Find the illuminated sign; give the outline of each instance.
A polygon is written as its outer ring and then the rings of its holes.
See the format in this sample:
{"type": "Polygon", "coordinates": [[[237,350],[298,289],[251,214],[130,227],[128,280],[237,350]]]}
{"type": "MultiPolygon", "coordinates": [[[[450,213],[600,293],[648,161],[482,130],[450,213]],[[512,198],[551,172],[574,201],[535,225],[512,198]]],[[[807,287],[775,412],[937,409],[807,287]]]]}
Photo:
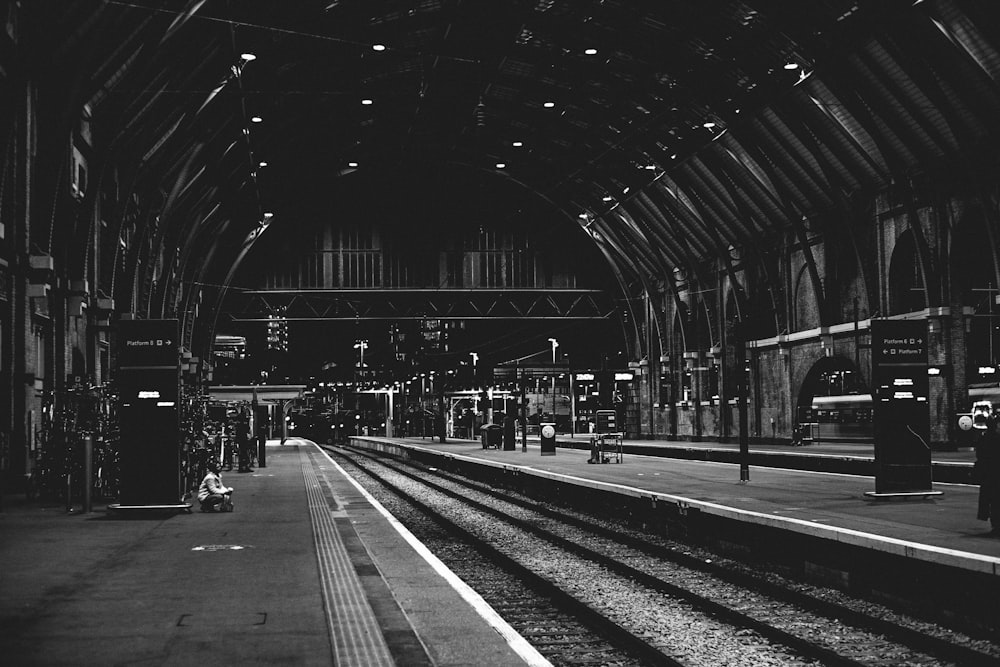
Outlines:
{"type": "Polygon", "coordinates": [[[137,395],[137,398],[142,399],[160,399],[160,392],[155,390],[140,390],[137,395]]]}
{"type": "Polygon", "coordinates": [[[634,378],[632,373],[615,373],[614,377],[615,381],[630,381],[634,378]]]}
{"type": "Polygon", "coordinates": [[[579,373],[574,376],[577,381],[592,381],[595,379],[595,375],[592,373],[579,373]]]}
{"type": "Polygon", "coordinates": [[[978,369],[979,374],[985,375],[990,374],[995,374],[997,371],[995,367],[991,366],[980,366],[978,369]]]}

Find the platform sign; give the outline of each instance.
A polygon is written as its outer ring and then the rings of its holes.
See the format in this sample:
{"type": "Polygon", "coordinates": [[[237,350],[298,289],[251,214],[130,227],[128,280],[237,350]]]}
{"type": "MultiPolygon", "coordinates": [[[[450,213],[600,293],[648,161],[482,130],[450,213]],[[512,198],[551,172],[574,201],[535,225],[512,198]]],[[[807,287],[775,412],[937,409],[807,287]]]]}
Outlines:
{"type": "Polygon", "coordinates": [[[117,323],[117,373],[115,377],[119,396],[119,467],[121,476],[119,502],[123,507],[176,506],[180,501],[179,371],[178,320],[128,320],[117,323]]]}
{"type": "Polygon", "coordinates": [[[615,410],[598,410],[595,414],[595,431],[600,434],[618,432],[617,423],[617,416],[615,410]]]}
{"type": "Polygon", "coordinates": [[[176,367],[178,362],[179,336],[179,322],[175,319],[168,320],[124,320],[117,323],[117,368],[136,367],[176,367]]]}
{"type": "Polygon", "coordinates": [[[930,491],[932,484],[928,391],[927,328],[926,322],[913,320],[872,320],[871,328],[873,417],[875,446],[876,478],[876,494],[885,494],[930,491]]]}

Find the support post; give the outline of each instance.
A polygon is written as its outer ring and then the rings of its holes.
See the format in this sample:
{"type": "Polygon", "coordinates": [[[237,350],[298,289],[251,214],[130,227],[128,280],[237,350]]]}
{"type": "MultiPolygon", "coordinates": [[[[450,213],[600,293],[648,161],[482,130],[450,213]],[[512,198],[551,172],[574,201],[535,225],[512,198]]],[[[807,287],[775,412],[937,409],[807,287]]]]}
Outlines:
{"type": "Polygon", "coordinates": [[[84,478],[83,489],[83,513],[92,513],[93,469],[93,436],[89,435],[84,437],[83,441],[84,447],[84,469],[83,474],[84,478]]]}
{"type": "Polygon", "coordinates": [[[748,420],[748,368],[745,334],[742,321],[737,321],[734,334],[735,359],[737,383],[737,395],[739,418],[740,482],[745,483],[749,481],[749,443],[748,420]]]}

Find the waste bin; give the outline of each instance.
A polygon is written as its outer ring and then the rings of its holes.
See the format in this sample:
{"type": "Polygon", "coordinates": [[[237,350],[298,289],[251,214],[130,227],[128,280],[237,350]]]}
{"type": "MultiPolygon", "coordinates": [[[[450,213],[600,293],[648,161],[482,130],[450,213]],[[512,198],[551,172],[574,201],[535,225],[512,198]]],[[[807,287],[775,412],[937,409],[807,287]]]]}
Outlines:
{"type": "Polygon", "coordinates": [[[498,424],[486,424],[481,427],[482,449],[492,448],[500,448],[502,441],[503,427],[498,424]]]}
{"type": "Polygon", "coordinates": [[[503,429],[503,449],[506,451],[515,451],[516,425],[516,420],[511,414],[504,417],[502,429],[503,429]]]}
{"type": "Polygon", "coordinates": [[[541,455],[555,455],[556,451],[556,423],[540,423],[541,455]]]}

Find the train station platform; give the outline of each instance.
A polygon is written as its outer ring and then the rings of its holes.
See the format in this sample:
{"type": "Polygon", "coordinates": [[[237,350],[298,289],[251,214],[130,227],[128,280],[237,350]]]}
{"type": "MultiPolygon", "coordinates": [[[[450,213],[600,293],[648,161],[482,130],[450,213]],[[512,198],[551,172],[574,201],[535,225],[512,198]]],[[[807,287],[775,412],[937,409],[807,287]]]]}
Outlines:
{"type": "Polygon", "coordinates": [[[31,502],[15,496],[5,497],[0,522],[0,662],[11,665],[193,665],[207,662],[238,665],[504,665],[547,664],[520,636],[380,508],[313,444],[290,439],[285,445],[269,441],[265,466],[250,473],[223,473],[224,484],[234,487],[234,513],[110,513],[99,503],[91,513],[67,512],[63,504],[31,502]]]}
{"type": "MultiPolygon", "coordinates": [[[[542,456],[537,438],[529,437],[526,452],[519,441],[514,451],[482,447],[480,441],[449,439],[443,444],[429,438],[395,439],[407,446],[424,448],[445,454],[471,457],[495,464],[521,466],[540,473],[565,476],[637,493],[651,492],[710,507],[728,508],[749,521],[767,515],[772,523],[811,532],[858,533],[860,542],[882,547],[902,541],[931,560],[959,563],[974,569],[986,569],[1000,576],[1000,538],[989,535],[990,524],[976,519],[978,486],[967,483],[935,482],[933,490],[942,492],[940,496],[902,500],[872,500],[864,494],[875,489],[874,478],[859,472],[875,464],[871,447],[834,444],[804,447],[760,446],[752,447],[749,483],[739,482],[738,445],[702,442],[624,441],[621,463],[589,465],[589,440],[586,436],[558,437],[555,456],[542,456]],[[853,473],[831,473],[816,469],[830,466],[827,460],[847,462],[858,467],[853,473]],[[798,468],[789,468],[787,458],[793,457],[798,468]]],[[[967,451],[934,453],[933,464],[954,466],[970,472],[975,454],[967,451]]],[[[358,438],[354,440],[381,440],[377,438],[358,438]]]]}
{"type": "MultiPolygon", "coordinates": [[[[495,481],[508,486],[577,488],[576,502],[632,503],[626,511],[641,521],[732,552],[737,558],[770,559],[841,588],[870,589],[878,596],[947,608],[949,614],[977,617],[1000,628],[995,599],[1000,593],[1000,538],[990,534],[990,524],[976,519],[978,486],[967,483],[933,482],[932,489],[941,495],[890,500],[867,497],[875,488],[874,476],[820,471],[831,461],[848,461],[852,466],[873,467],[871,447],[834,444],[808,447],[754,446],[748,481],[740,481],[740,467],[731,456],[739,446],[705,442],[694,443],[625,441],[620,463],[590,464],[589,437],[560,437],[554,455],[543,455],[537,439],[529,438],[525,449],[519,441],[513,451],[482,447],[481,441],[457,440],[354,438],[352,442],[383,451],[410,449],[410,455],[433,465],[492,468],[495,481]],[[779,466],[759,465],[772,455],[779,466]],[[797,469],[789,467],[788,457],[796,457],[797,469]]],[[[971,451],[934,453],[935,465],[953,466],[968,477],[975,456],[971,451]]]]}

